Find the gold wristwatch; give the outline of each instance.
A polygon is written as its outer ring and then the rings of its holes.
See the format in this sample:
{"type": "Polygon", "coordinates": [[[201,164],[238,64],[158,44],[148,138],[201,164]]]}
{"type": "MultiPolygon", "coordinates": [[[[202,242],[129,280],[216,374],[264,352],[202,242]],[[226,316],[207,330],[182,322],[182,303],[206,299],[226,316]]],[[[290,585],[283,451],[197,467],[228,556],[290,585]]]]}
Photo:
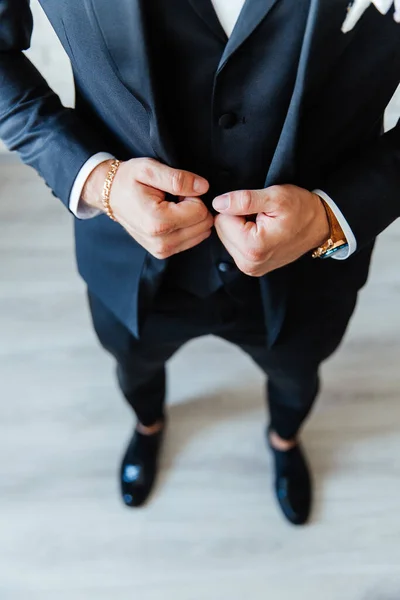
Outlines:
{"type": "Polygon", "coordinates": [[[312,253],[312,257],[325,259],[330,257],[338,251],[348,247],[348,243],[345,235],[334,213],[328,204],[321,198],[326,211],[330,228],[330,235],[329,239],[312,253]]]}

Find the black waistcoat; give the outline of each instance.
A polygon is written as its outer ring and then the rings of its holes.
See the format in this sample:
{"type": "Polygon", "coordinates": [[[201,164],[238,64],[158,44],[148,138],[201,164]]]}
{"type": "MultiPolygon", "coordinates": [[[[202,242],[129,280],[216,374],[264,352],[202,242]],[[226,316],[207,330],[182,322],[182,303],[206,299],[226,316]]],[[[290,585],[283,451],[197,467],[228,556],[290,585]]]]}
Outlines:
{"type": "MultiPolygon", "coordinates": [[[[147,19],[151,35],[149,47],[154,85],[159,99],[160,120],[167,124],[166,136],[178,167],[200,174],[210,182],[210,192],[203,198],[211,211],[211,202],[216,195],[237,189],[254,189],[263,187],[283,127],[294,86],[310,0],[279,0],[266,16],[261,36],[256,30],[225,66],[221,61],[228,39],[218,21],[210,0],[184,0],[153,0],[148,6],[147,19]],[[259,68],[253,69],[253,63],[262,64],[270,76],[259,79],[259,68]],[[207,21],[199,29],[199,20],[203,15],[207,21]],[[196,20],[195,26],[189,27],[190,19],[196,20]],[[185,10],[184,19],[175,17],[185,10]]],[[[178,285],[200,296],[207,296],[225,283],[239,277],[248,280],[234,267],[233,262],[214,232],[212,238],[195,248],[170,259],[168,274],[178,285]]],[[[241,27],[244,19],[251,18],[251,4],[264,0],[247,0],[236,27],[241,27]]]]}

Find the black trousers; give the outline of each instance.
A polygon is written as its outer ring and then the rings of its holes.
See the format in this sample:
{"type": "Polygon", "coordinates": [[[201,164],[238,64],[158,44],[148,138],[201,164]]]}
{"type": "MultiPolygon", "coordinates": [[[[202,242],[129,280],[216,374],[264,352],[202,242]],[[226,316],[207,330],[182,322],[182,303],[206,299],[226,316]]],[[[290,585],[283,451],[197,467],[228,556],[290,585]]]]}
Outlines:
{"type": "Polygon", "coordinates": [[[288,315],[277,343],[269,350],[266,345],[265,326],[258,280],[254,279],[251,294],[244,297],[236,297],[226,288],[222,288],[208,298],[198,298],[178,288],[164,285],[144,323],[140,340],[136,339],[97,297],[89,292],[89,300],[94,327],[101,343],[116,359],[118,364],[117,373],[122,392],[136,414],[139,421],[146,426],[153,424],[164,415],[166,384],[166,361],[187,341],[208,334],[213,334],[237,345],[255,361],[268,377],[267,390],[271,427],[285,440],[295,436],[310,411],[318,393],[320,363],[336,349],[342,338],[355,305],[356,296],[342,299],[339,307],[318,313],[306,304],[296,301],[288,309],[288,315]]]}

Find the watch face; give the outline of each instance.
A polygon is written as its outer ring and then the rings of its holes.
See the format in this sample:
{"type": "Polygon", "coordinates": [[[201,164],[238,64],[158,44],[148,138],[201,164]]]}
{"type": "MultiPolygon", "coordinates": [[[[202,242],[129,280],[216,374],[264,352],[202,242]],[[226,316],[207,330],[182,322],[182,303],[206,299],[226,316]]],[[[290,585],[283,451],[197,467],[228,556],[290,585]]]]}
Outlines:
{"type": "Polygon", "coordinates": [[[340,250],[347,248],[348,248],[348,243],[345,243],[329,250],[322,255],[321,258],[325,259],[330,257],[340,250]]]}

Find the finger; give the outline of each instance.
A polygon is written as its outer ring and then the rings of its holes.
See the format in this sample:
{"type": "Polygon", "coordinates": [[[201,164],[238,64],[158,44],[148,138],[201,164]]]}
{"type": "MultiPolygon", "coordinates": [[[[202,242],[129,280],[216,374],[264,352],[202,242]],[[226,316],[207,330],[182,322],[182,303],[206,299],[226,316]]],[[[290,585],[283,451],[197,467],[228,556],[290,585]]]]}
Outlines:
{"type": "Polygon", "coordinates": [[[219,237],[241,271],[247,274],[252,275],[257,272],[257,267],[263,264],[265,251],[265,240],[261,230],[258,229],[257,223],[247,221],[241,217],[234,217],[222,215],[215,218],[215,226],[219,237]]]}
{"type": "Polygon", "coordinates": [[[165,236],[170,234],[174,231],[200,223],[206,219],[213,218],[204,203],[198,198],[188,198],[179,203],[170,202],[160,198],[156,190],[142,184],[136,184],[134,191],[135,206],[131,205],[134,210],[132,215],[131,223],[127,223],[124,217],[118,214],[118,221],[126,228],[130,228],[135,230],[139,233],[153,237],[165,236]]]}
{"type": "Polygon", "coordinates": [[[269,199],[269,191],[264,189],[259,190],[241,190],[232,192],[216,197],[213,201],[213,208],[218,212],[229,215],[246,216],[268,211],[269,199]]]}
{"type": "Polygon", "coordinates": [[[134,239],[152,255],[159,259],[164,259],[197,245],[210,236],[213,224],[213,218],[211,215],[202,223],[187,229],[172,233],[171,235],[157,238],[151,237],[133,229],[127,224],[125,228],[134,239]]]}
{"type": "Polygon", "coordinates": [[[183,243],[192,238],[196,237],[202,233],[209,231],[213,228],[214,224],[214,219],[212,215],[208,213],[207,217],[202,221],[194,225],[180,229],[171,234],[169,237],[174,243],[178,244],[183,243]]]}
{"type": "Polygon", "coordinates": [[[213,225],[213,219],[210,214],[210,218],[208,218],[196,225],[175,231],[168,235],[156,237],[158,238],[146,236],[146,246],[152,246],[157,253],[166,257],[175,253],[175,250],[192,239],[196,239],[203,234],[210,233],[213,225]]]}
{"type": "Polygon", "coordinates": [[[188,239],[182,238],[173,240],[169,237],[155,241],[154,240],[144,239],[140,242],[152,255],[159,259],[166,259],[185,250],[190,249],[206,239],[211,235],[211,228],[186,238],[188,239]]]}
{"type": "Polygon", "coordinates": [[[144,202],[145,231],[154,236],[161,236],[170,234],[175,231],[188,228],[208,220],[213,224],[213,217],[203,202],[197,198],[187,198],[183,201],[179,203],[164,201],[149,202],[149,196],[144,202]]]}
{"type": "Polygon", "coordinates": [[[214,219],[204,202],[199,198],[186,198],[179,203],[167,202],[165,204],[165,211],[168,219],[172,219],[181,229],[187,228],[207,220],[213,225],[214,219]]]}
{"type": "Polygon", "coordinates": [[[208,191],[209,187],[207,180],[197,175],[187,171],[172,168],[155,160],[145,158],[143,159],[137,159],[133,164],[133,174],[137,181],[143,184],[157,189],[175,196],[195,196],[204,194],[208,191]]]}
{"type": "Polygon", "coordinates": [[[209,238],[211,234],[211,230],[207,230],[209,231],[203,233],[196,237],[188,240],[183,243],[178,247],[174,250],[173,254],[178,254],[184,251],[188,250],[197,246],[204,241],[209,238]]]}
{"type": "Polygon", "coordinates": [[[216,230],[223,244],[228,243],[238,251],[242,253],[245,248],[251,243],[255,243],[253,239],[254,235],[253,229],[257,226],[254,222],[247,221],[244,217],[225,215],[217,215],[214,221],[216,230]]]}

